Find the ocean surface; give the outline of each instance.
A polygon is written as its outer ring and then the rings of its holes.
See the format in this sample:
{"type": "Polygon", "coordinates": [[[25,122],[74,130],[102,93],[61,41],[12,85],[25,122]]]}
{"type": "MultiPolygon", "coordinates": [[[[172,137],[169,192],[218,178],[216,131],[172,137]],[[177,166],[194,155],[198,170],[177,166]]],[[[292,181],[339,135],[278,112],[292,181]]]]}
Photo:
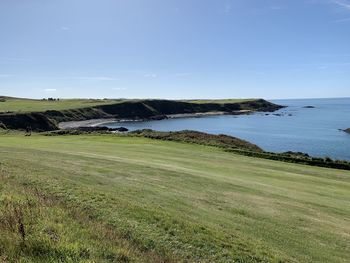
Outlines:
{"type": "Polygon", "coordinates": [[[257,113],[249,115],[232,116],[228,115],[193,118],[171,119],[155,121],[111,123],[107,124],[108,127],[118,127],[123,126],[130,130],[145,129],[151,129],[161,131],[195,130],[215,134],[224,134],[234,136],[246,140],[255,144],[268,151],[277,152],[294,151],[307,153],[313,156],[324,157],[328,156],[334,159],[350,160],[350,135],[340,130],[350,128],[350,98],[343,98],[339,99],[311,99],[289,100],[273,100],[272,102],[288,107],[273,113],[257,113]],[[303,108],[306,106],[313,106],[316,108],[303,108]],[[282,116],[277,116],[273,114],[279,114],[282,116]]]}

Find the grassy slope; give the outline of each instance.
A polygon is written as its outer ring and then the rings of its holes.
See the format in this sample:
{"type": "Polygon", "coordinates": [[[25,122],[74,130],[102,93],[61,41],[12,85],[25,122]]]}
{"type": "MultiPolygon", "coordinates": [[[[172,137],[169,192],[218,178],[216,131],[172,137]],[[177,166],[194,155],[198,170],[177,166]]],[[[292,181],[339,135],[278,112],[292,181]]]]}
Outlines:
{"type": "Polygon", "coordinates": [[[116,103],[123,101],[124,100],[111,100],[79,99],[63,99],[59,101],[47,101],[27,99],[15,98],[6,98],[6,101],[2,102],[0,100],[0,112],[8,112],[6,111],[15,112],[42,112],[48,110],[63,110],[90,107],[109,104],[116,103]]]}
{"type": "Polygon", "coordinates": [[[214,146],[225,149],[237,149],[249,151],[260,152],[264,152],[261,148],[249,142],[232,136],[224,135],[214,135],[196,131],[184,130],[185,131],[166,132],[156,131],[144,129],[131,132],[132,136],[138,136],[155,139],[162,140],[174,141],[179,142],[192,143],[209,146],[214,146]]]}
{"type": "Polygon", "coordinates": [[[108,135],[98,136],[26,137],[19,135],[1,135],[0,140],[0,178],[4,183],[0,185],[0,216],[10,209],[4,209],[4,199],[19,200],[33,199],[34,212],[47,203],[32,223],[33,227],[21,249],[13,244],[20,244],[20,237],[7,227],[0,224],[1,233],[7,232],[12,234],[0,235],[0,257],[17,255],[35,261],[42,257],[44,262],[49,262],[49,255],[54,261],[70,259],[103,262],[116,260],[155,261],[159,260],[176,261],[180,260],[216,262],[289,262],[347,262],[350,251],[350,172],[326,169],[251,158],[227,153],[215,148],[197,145],[108,135]],[[46,253],[40,253],[39,245],[45,243],[46,253]]]}

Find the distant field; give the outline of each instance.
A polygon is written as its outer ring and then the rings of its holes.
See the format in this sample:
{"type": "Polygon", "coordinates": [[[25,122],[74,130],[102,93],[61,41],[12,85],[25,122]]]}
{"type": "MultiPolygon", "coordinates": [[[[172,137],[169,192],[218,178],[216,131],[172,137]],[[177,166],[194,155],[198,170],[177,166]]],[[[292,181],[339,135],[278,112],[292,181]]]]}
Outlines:
{"type": "Polygon", "coordinates": [[[5,101],[0,100],[0,112],[5,112],[9,111],[14,112],[40,112],[48,110],[63,110],[90,107],[99,105],[103,105],[121,102],[122,100],[108,100],[86,99],[63,99],[58,101],[36,100],[25,99],[13,98],[5,99],[5,101]]]}
{"type": "MultiPolygon", "coordinates": [[[[2,100],[0,96],[0,112],[8,112],[6,111],[15,112],[40,112],[48,110],[64,110],[82,108],[111,104],[123,102],[129,100],[121,99],[110,99],[106,100],[90,99],[62,99],[58,101],[36,100],[16,98],[6,98],[2,100]]],[[[231,99],[227,100],[189,100],[185,102],[200,103],[200,104],[207,103],[217,103],[221,104],[228,103],[238,103],[252,100],[254,99],[249,99],[245,100],[241,99],[231,99]]]]}
{"type": "Polygon", "coordinates": [[[107,135],[64,136],[50,137],[39,136],[25,137],[21,134],[0,135],[0,258],[12,262],[267,262],[348,262],[350,251],[350,172],[298,165],[240,156],[211,147],[130,137],[107,135]]]}
{"type": "Polygon", "coordinates": [[[206,103],[217,103],[221,104],[230,103],[240,103],[249,101],[253,101],[257,99],[223,99],[211,100],[207,100],[203,99],[205,100],[185,100],[185,102],[197,103],[201,104],[206,103]]]}

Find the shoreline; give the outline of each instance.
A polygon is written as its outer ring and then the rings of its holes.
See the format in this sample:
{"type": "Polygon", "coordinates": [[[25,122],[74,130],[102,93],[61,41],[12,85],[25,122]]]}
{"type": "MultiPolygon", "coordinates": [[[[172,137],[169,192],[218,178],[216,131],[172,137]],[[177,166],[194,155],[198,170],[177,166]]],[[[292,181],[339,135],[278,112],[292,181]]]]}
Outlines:
{"type": "Polygon", "coordinates": [[[58,125],[59,129],[73,129],[81,127],[94,127],[109,123],[116,122],[120,123],[127,122],[137,122],[157,120],[171,119],[190,118],[196,118],[212,116],[231,115],[244,115],[253,113],[256,111],[246,110],[239,110],[241,111],[229,112],[205,112],[193,113],[173,114],[167,115],[157,116],[153,118],[141,119],[120,119],[116,118],[100,119],[93,119],[81,121],[77,121],[61,122],[58,125]]]}
{"type": "Polygon", "coordinates": [[[94,127],[107,123],[120,121],[117,119],[111,118],[109,119],[93,119],[81,121],[77,121],[61,122],[58,125],[59,129],[72,129],[82,127],[94,127]]]}

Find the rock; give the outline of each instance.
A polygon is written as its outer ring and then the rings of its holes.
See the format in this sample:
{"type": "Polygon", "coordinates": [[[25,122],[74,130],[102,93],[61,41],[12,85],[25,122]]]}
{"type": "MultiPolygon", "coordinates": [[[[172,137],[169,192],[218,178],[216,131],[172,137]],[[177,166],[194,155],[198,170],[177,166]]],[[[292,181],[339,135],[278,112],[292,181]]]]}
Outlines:
{"type": "Polygon", "coordinates": [[[350,134],[350,128],[344,130],[345,132],[350,134]]]}
{"type": "Polygon", "coordinates": [[[2,129],[6,130],[7,129],[6,125],[1,122],[0,123],[0,129],[2,129]]]}
{"type": "Polygon", "coordinates": [[[128,130],[128,129],[124,127],[119,127],[121,128],[116,128],[113,130],[117,131],[122,132],[127,132],[128,130]]]}
{"type": "Polygon", "coordinates": [[[167,119],[169,118],[165,115],[156,115],[158,116],[153,116],[148,119],[152,120],[160,120],[167,119]]]}
{"type": "Polygon", "coordinates": [[[315,108],[315,106],[305,106],[302,108],[311,109],[315,108]]]}

